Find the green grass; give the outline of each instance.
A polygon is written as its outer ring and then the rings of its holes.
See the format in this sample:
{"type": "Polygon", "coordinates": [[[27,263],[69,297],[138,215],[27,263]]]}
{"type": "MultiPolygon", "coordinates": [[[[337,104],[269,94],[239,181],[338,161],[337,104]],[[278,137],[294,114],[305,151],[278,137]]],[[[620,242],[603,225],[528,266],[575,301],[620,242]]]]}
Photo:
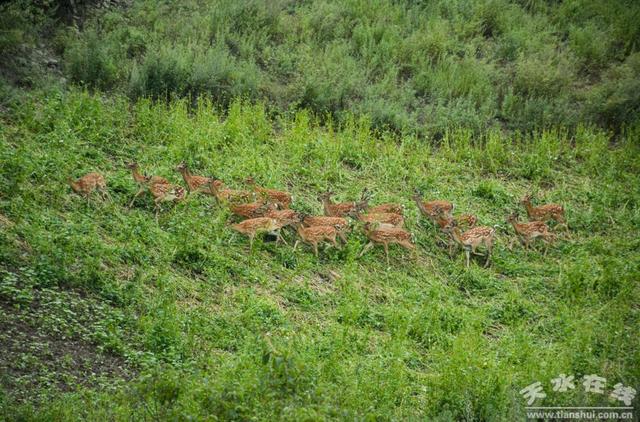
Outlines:
{"type": "Polygon", "coordinates": [[[525,402],[517,391],[537,380],[547,383],[547,405],[608,404],[607,396],[552,392],[548,381],[559,374],[600,374],[610,382],[636,386],[640,381],[640,356],[637,348],[640,263],[638,233],[640,214],[638,127],[629,127],[612,145],[608,133],[581,125],[574,131],[552,129],[527,135],[507,135],[495,129],[478,136],[471,129],[446,131],[437,147],[431,139],[373,131],[371,119],[351,116],[321,125],[313,114],[302,110],[288,117],[271,116],[264,105],[233,100],[225,114],[207,100],[158,103],[115,95],[104,97],[73,89],[26,94],[2,120],[0,140],[0,324],[10,326],[21,318],[33,327],[57,327],[35,349],[12,350],[11,361],[0,355],[0,365],[22,373],[19,379],[0,378],[0,416],[9,420],[252,419],[266,420],[367,419],[513,420],[523,416],[525,402]],[[184,159],[196,174],[214,174],[236,188],[249,174],[265,186],[291,190],[297,210],[320,213],[317,193],[331,188],[341,200],[357,199],[365,187],[375,194],[374,201],[406,204],[407,226],[414,233],[419,252],[417,263],[405,250],[393,248],[389,268],[379,247],[358,259],[366,237],[356,228],[343,250],[323,250],[317,260],[306,245],[299,250],[258,241],[250,254],[247,241],[228,228],[229,213],[206,196],[165,208],[156,224],[150,197],[142,197],[131,210],[126,206],[137,188],[123,164],[135,158],[146,172],[182,182],[174,167],[184,159]],[[466,271],[462,253],[450,258],[428,223],[420,219],[410,197],[415,186],[431,197],[452,200],[460,211],[477,214],[482,224],[497,227],[499,237],[492,266],[484,270],[479,259],[466,271]],[[552,201],[564,204],[572,234],[543,255],[541,250],[507,249],[512,232],[504,220],[523,194],[532,190],[540,202],[552,201]],[[107,177],[111,201],[85,201],[72,193],[64,179],[97,170],[107,177]],[[87,355],[78,356],[68,350],[60,366],[47,365],[47,349],[63,342],[81,346],[87,355]],[[86,371],[73,370],[75,362],[105,362],[112,362],[94,381],[86,371]]]}
{"type": "Polygon", "coordinates": [[[57,58],[54,67],[69,82],[89,88],[124,94],[134,99],[208,96],[223,108],[239,97],[264,102],[270,110],[284,115],[304,108],[343,124],[353,112],[370,116],[373,128],[441,136],[452,127],[471,129],[477,136],[492,128],[530,132],[562,126],[571,130],[586,122],[619,132],[636,121],[640,108],[639,94],[640,6],[633,0],[510,1],[506,0],[440,0],[420,2],[382,0],[371,2],[362,0],[297,2],[282,0],[264,2],[255,0],[206,2],[193,0],[173,1],[136,0],[109,7],[91,7],[91,1],[76,1],[81,18],[76,25],[64,25],[59,17],[72,7],[64,0],[56,12],[54,4],[21,0],[0,6],[0,47],[9,59],[0,65],[0,75],[28,86],[36,85],[35,69],[48,75],[48,57],[57,58]]]}

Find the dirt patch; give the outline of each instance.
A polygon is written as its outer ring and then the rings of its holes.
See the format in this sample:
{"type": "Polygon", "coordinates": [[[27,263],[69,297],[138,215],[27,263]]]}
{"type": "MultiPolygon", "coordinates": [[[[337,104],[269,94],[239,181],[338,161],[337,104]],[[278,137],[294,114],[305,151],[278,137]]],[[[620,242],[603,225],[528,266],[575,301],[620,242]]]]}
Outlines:
{"type": "Polygon", "coordinates": [[[56,332],[44,324],[40,324],[42,307],[40,303],[35,302],[24,308],[0,296],[0,383],[1,387],[18,401],[32,401],[37,400],[33,393],[48,390],[64,392],[74,390],[81,386],[96,387],[112,384],[120,380],[129,380],[134,376],[135,370],[127,364],[124,358],[103,351],[95,344],[74,332],[73,327],[56,332]]]}

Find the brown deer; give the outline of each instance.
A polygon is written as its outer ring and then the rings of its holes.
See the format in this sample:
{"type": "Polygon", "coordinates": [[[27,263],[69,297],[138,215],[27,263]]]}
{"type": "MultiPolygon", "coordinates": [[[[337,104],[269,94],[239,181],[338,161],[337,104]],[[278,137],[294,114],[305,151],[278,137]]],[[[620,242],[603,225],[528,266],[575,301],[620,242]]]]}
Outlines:
{"type": "Polygon", "coordinates": [[[103,199],[105,199],[107,195],[105,178],[100,174],[95,172],[91,172],[74,181],[71,177],[66,179],[74,192],[84,197],[88,201],[91,193],[97,190],[103,199]]]}
{"type": "Polygon", "coordinates": [[[186,192],[184,188],[180,186],[162,183],[153,183],[149,185],[149,190],[154,198],[155,208],[155,217],[157,222],[159,212],[161,207],[161,203],[166,202],[178,202],[183,200],[186,196],[186,192]]]}
{"type": "Polygon", "coordinates": [[[543,221],[545,222],[551,220],[555,221],[559,226],[563,226],[568,231],[568,226],[565,219],[563,206],[558,204],[548,204],[535,207],[531,204],[532,195],[528,194],[522,198],[521,203],[525,206],[528,217],[530,221],[543,221]]]}
{"type": "Polygon", "coordinates": [[[465,250],[466,260],[466,266],[468,269],[470,262],[470,257],[471,253],[478,255],[483,255],[476,252],[478,247],[483,246],[487,249],[485,255],[486,257],[485,268],[489,266],[495,235],[495,229],[490,227],[482,226],[475,227],[463,233],[460,230],[454,222],[446,227],[445,227],[444,231],[450,234],[453,240],[465,250]]]}
{"type": "Polygon", "coordinates": [[[217,180],[215,177],[211,177],[209,186],[211,191],[218,201],[222,203],[232,202],[245,202],[254,199],[254,195],[250,192],[242,190],[235,190],[218,187],[217,180]]]}
{"type": "Polygon", "coordinates": [[[288,209],[292,201],[292,196],[288,192],[280,191],[272,189],[268,189],[258,186],[253,178],[249,176],[245,182],[247,185],[251,186],[254,192],[258,195],[265,199],[266,201],[275,205],[280,209],[288,209]]]}
{"type": "MultiPolygon", "coordinates": [[[[193,176],[185,162],[183,162],[176,167],[176,171],[180,172],[186,184],[190,194],[193,193],[199,192],[210,195],[214,195],[210,188],[210,184],[212,180],[208,177],[194,175],[193,176]]],[[[224,183],[220,180],[214,180],[214,182],[219,189],[223,188],[224,183]]]]}
{"type": "MultiPolygon", "coordinates": [[[[300,239],[304,242],[312,245],[316,257],[318,257],[318,245],[320,242],[327,241],[331,243],[334,247],[339,248],[336,239],[338,232],[334,226],[318,226],[304,227],[302,223],[298,222],[295,226],[300,239]]],[[[294,247],[294,252],[299,242],[299,240],[296,240],[294,247]]]]}
{"type": "Polygon", "coordinates": [[[232,229],[249,237],[250,243],[250,248],[252,251],[254,239],[258,234],[269,232],[276,232],[278,239],[282,238],[279,232],[282,227],[282,224],[273,218],[265,217],[257,217],[259,218],[248,219],[236,224],[231,225],[232,229]]]}
{"type": "Polygon", "coordinates": [[[314,216],[304,216],[302,222],[306,227],[323,226],[330,226],[335,228],[338,235],[343,242],[347,243],[346,234],[349,230],[349,224],[348,220],[342,217],[314,216]]]}
{"type": "Polygon", "coordinates": [[[454,206],[451,202],[444,200],[423,201],[422,196],[418,190],[416,190],[413,196],[413,198],[416,203],[421,214],[426,217],[433,222],[436,223],[436,219],[439,215],[441,213],[450,218],[454,217],[453,216],[453,212],[454,206]]]}
{"type": "Polygon", "coordinates": [[[249,219],[253,218],[262,217],[271,210],[270,209],[267,204],[261,201],[254,202],[241,204],[231,204],[229,208],[231,212],[235,215],[245,218],[249,219]]]}
{"type": "Polygon", "coordinates": [[[350,213],[349,215],[365,223],[379,223],[384,224],[395,227],[403,227],[404,223],[404,218],[401,214],[391,213],[366,213],[354,212],[350,213]]]}
{"type": "Polygon", "coordinates": [[[132,199],[129,205],[130,208],[137,197],[145,191],[148,187],[154,184],[165,184],[169,185],[169,181],[163,177],[157,176],[150,176],[144,175],[139,172],[139,166],[136,162],[132,162],[127,164],[127,168],[131,170],[133,178],[139,188],[137,192],[132,199]]]}
{"type": "MultiPolygon", "coordinates": [[[[390,213],[402,215],[404,214],[404,206],[398,204],[390,203],[386,203],[373,206],[368,206],[365,211],[370,214],[379,213],[390,213]]],[[[362,194],[362,199],[367,201],[367,206],[369,201],[371,198],[371,196],[365,187],[362,194]]]]}
{"type": "Polygon", "coordinates": [[[359,256],[362,256],[376,244],[382,244],[385,251],[387,265],[389,265],[389,252],[388,248],[389,244],[397,244],[407,249],[415,251],[415,246],[412,242],[412,237],[411,233],[401,228],[384,226],[378,223],[373,223],[367,222],[364,226],[364,230],[369,240],[369,242],[362,251],[359,256]]]}
{"type": "Polygon", "coordinates": [[[365,200],[358,202],[354,202],[336,203],[332,202],[331,197],[334,194],[331,192],[326,192],[318,196],[318,200],[322,202],[325,216],[336,217],[345,217],[349,214],[358,211],[364,210],[367,206],[367,201],[365,200]]]}
{"type": "MultiPolygon", "coordinates": [[[[525,249],[529,249],[530,243],[538,238],[544,241],[547,246],[550,243],[555,239],[555,235],[549,231],[549,228],[545,222],[541,221],[535,221],[523,223],[519,223],[517,220],[517,213],[513,213],[507,217],[506,221],[512,225],[517,236],[525,249]]],[[[546,255],[547,248],[545,248],[545,253],[546,255]]]]}

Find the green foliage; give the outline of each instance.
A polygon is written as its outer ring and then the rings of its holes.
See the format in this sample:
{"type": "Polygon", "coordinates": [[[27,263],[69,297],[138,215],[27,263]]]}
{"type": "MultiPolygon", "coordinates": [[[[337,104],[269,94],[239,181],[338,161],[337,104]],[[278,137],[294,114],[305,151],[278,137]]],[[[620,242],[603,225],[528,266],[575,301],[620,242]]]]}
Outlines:
{"type": "MultiPolygon", "coordinates": [[[[636,385],[640,379],[634,330],[638,325],[638,205],[639,162],[638,127],[629,125],[612,145],[610,134],[586,125],[513,136],[495,128],[478,136],[470,127],[443,131],[439,147],[420,138],[375,131],[372,119],[345,114],[343,124],[321,120],[308,111],[271,118],[265,104],[234,100],[224,112],[208,98],[154,102],[75,90],[35,92],[15,102],[0,130],[0,247],[0,323],[23,335],[0,359],[0,366],[22,376],[0,378],[0,420],[278,419],[355,419],[514,420],[523,416],[521,389],[535,380],[546,382],[560,373],[597,373],[614,382],[636,385]],[[374,195],[372,202],[398,202],[406,207],[406,224],[418,244],[418,259],[391,245],[391,266],[387,268],[381,247],[357,257],[367,241],[357,224],[342,251],[322,248],[317,259],[304,244],[293,252],[294,233],[284,230],[289,246],[258,240],[250,253],[246,239],[228,228],[229,212],[204,195],[164,206],[156,224],[151,199],[146,194],[126,208],[137,188],[123,164],[135,158],[145,172],[183,183],[174,166],[185,159],[195,174],[214,174],[236,189],[249,174],[266,186],[292,191],[295,209],[319,214],[318,193],[331,188],[341,201],[358,199],[365,187],[374,195]],[[428,197],[453,200],[459,213],[470,212],[499,232],[492,265],[484,270],[481,257],[465,270],[461,252],[450,256],[428,221],[421,220],[410,196],[416,186],[428,197]],[[536,203],[557,202],[565,206],[571,234],[558,238],[545,255],[541,244],[528,251],[509,244],[514,236],[505,215],[521,208],[517,200],[531,191],[536,203]],[[65,179],[98,170],[106,176],[111,198],[85,200],[72,193],[65,179]],[[24,323],[40,334],[29,338],[24,323]],[[65,352],[53,361],[49,350],[65,352]]],[[[597,397],[550,396],[547,403],[555,405],[597,404],[597,397]]],[[[250,16],[271,16],[258,4],[250,16]]],[[[11,346],[13,334],[1,332],[0,339],[11,346]]],[[[483,75],[487,68],[469,73],[483,75]]]]}
{"type": "Polygon", "coordinates": [[[270,110],[285,114],[291,110],[306,109],[344,124],[352,112],[369,116],[374,128],[438,136],[457,128],[468,128],[479,134],[494,126],[526,132],[562,125],[571,129],[582,123],[594,123],[618,130],[637,119],[638,110],[633,106],[637,77],[633,63],[640,47],[640,31],[635,24],[640,13],[637,2],[618,0],[606,4],[596,0],[567,2],[476,0],[462,3],[446,1],[407,3],[385,0],[372,5],[363,1],[339,2],[332,0],[296,3],[273,1],[172,2],[140,0],[123,9],[110,8],[88,16],[81,31],[69,29],[56,39],[57,49],[63,51],[65,73],[71,81],[94,88],[120,91],[135,99],[143,97],[166,100],[175,97],[197,98],[203,94],[225,108],[237,98],[266,101],[270,110]]]}

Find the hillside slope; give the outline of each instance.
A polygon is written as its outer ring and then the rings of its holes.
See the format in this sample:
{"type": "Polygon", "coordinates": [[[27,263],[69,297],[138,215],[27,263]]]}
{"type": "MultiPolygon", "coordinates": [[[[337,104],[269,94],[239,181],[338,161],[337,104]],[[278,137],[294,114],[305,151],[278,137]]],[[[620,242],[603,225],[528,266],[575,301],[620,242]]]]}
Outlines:
{"type": "Polygon", "coordinates": [[[345,118],[344,123],[321,126],[307,111],[273,121],[262,106],[233,101],[225,115],[203,99],[194,110],[183,100],[168,105],[72,90],[34,92],[13,105],[0,125],[0,324],[18,333],[33,329],[37,336],[25,337],[16,348],[15,335],[0,334],[0,367],[0,418],[54,420],[209,419],[371,419],[511,420],[522,416],[526,402],[517,392],[537,379],[548,385],[545,403],[553,405],[611,404],[607,395],[586,394],[580,389],[561,394],[552,392],[548,381],[560,374],[599,374],[613,383],[637,386],[640,381],[640,357],[637,345],[640,294],[638,129],[629,129],[613,147],[606,132],[578,127],[574,137],[555,129],[529,136],[506,136],[495,130],[472,138],[470,130],[449,131],[437,148],[418,138],[374,134],[367,118],[345,118]],[[164,209],[156,224],[150,197],[141,197],[131,209],[126,208],[137,187],[123,164],[136,159],[146,172],[182,182],[174,167],[184,159],[196,174],[216,175],[235,188],[249,175],[265,186],[290,189],[297,211],[320,212],[317,194],[331,188],[343,200],[358,198],[365,187],[375,194],[375,202],[397,201],[407,207],[407,225],[418,243],[418,260],[394,247],[389,268],[379,248],[358,259],[366,238],[357,227],[342,250],[324,249],[317,260],[306,245],[294,253],[292,247],[259,241],[251,253],[246,240],[229,229],[229,213],[210,198],[200,196],[164,209]],[[429,223],[419,219],[410,197],[416,186],[430,196],[452,200],[461,212],[474,212],[483,224],[497,227],[499,237],[492,266],[482,270],[479,260],[465,271],[462,253],[450,258],[429,223]],[[524,193],[534,191],[538,200],[559,202],[566,206],[571,235],[560,239],[544,257],[541,248],[530,251],[507,247],[512,234],[504,219],[524,193]],[[111,199],[86,201],[71,192],[65,178],[97,170],[106,175],[111,199]]]}

